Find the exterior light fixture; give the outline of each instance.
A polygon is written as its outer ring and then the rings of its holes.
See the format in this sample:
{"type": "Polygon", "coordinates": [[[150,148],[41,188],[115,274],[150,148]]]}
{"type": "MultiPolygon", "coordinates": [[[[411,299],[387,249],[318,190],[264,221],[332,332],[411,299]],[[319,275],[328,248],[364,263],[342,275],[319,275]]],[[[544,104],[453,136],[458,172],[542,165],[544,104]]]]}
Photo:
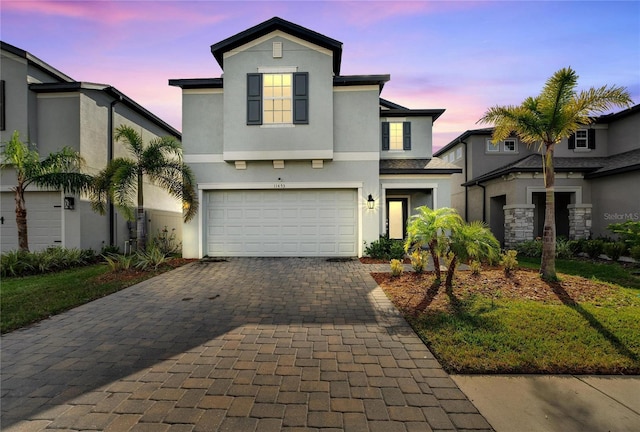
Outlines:
{"type": "Polygon", "coordinates": [[[367,201],[367,205],[368,209],[373,210],[375,206],[375,201],[371,194],[369,194],[368,197],[367,201]]]}
{"type": "Polygon", "coordinates": [[[75,206],[75,198],[73,197],[64,197],[64,209],[69,210],[74,210],[75,206]]]}

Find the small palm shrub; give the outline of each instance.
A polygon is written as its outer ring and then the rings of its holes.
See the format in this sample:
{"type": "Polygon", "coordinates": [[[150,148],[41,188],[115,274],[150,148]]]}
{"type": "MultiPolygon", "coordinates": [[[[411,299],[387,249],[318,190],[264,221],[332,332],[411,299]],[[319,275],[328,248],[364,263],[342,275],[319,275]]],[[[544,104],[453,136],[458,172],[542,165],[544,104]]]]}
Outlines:
{"type": "Polygon", "coordinates": [[[640,221],[633,221],[629,220],[623,223],[611,224],[606,228],[618,236],[621,241],[625,243],[627,247],[640,246],[640,221]]]}
{"type": "Polygon", "coordinates": [[[417,273],[421,273],[425,270],[428,260],[428,252],[419,250],[414,250],[410,256],[411,263],[413,270],[417,273]]]}
{"type": "Polygon", "coordinates": [[[480,261],[475,260],[471,260],[473,261],[470,261],[469,265],[471,272],[472,275],[476,276],[480,275],[482,265],[480,261]]]}
{"type": "Polygon", "coordinates": [[[167,259],[165,254],[156,246],[152,244],[144,251],[135,253],[136,265],[135,263],[136,268],[143,270],[147,270],[152,267],[155,271],[162,264],[166,262],[167,259]]]}
{"type": "Polygon", "coordinates": [[[510,276],[517,268],[518,264],[517,258],[518,250],[508,250],[501,254],[500,260],[500,264],[503,268],[506,276],[510,276]]]}
{"type": "Polygon", "coordinates": [[[403,273],[404,269],[403,264],[400,260],[396,259],[392,259],[390,262],[391,270],[391,274],[393,277],[397,277],[401,275],[403,273]]]}
{"type": "Polygon", "coordinates": [[[135,255],[125,255],[110,253],[102,256],[111,271],[116,272],[128,270],[132,268],[134,264],[135,255]]]}
{"type": "Polygon", "coordinates": [[[618,261],[621,256],[626,252],[627,246],[624,242],[607,242],[603,244],[603,251],[610,259],[614,261],[618,261]]]}

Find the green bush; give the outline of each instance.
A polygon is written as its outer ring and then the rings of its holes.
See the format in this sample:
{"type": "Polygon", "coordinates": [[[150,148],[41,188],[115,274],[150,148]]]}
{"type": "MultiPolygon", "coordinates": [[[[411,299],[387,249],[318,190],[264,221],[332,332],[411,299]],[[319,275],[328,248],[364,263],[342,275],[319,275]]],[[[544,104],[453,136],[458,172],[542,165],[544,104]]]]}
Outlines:
{"type": "Polygon", "coordinates": [[[132,268],[134,264],[135,255],[124,255],[112,253],[102,255],[110,270],[115,272],[128,270],[132,268]]]}
{"type": "Polygon", "coordinates": [[[166,255],[157,247],[153,243],[147,247],[146,251],[140,252],[136,252],[135,257],[136,265],[135,263],[136,268],[143,270],[147,270],[152,267],[155,271],[162,264],[166,262],[166,255]]]}
{"type": "Polygon", "coordinates": [[[180,254],[182,249],[182,243],[176,241],[176,237],[175,228],[172,228],[170,232],[166,225],[162,230],[158,230],[157,234],[152,240],[152,244],[162,252],[165,256],[174,255],[180,254]]]}
{"type": "Polygon", "coordinates": [[[529,257],[538,258],[542,256],[542,242],[539,240],[530,240],[524,241],[519,243],[515,245],[515,249],[518,254],[529,257]]]}
{"type": "Polygon", "coordinates": [[[418,250],[414,250],[410,256],[411,263],[413,270],[417,273],[421,273],[425,270],[428,260],[428,256],[429,256],[427,252],[418,250]]]}
{"type": "Polygon", "coordinates": [[[636,246],[634,246],[630,248],[630,254],[633,259],[639,262],[640,262],[640,245],[636,246]]]}
{"type": "Polygon", "coordinates": [[[577,256],[581,253],[583,252],[584,244],[586,243],[587,239],[577,239],[575,240],[571,240],[567,241],[567,247],[568,247],[570,251],[572,256],[577,256]]]}
{"type": "Polygon", "coordinates": [[[603,244],[603,251],[610,259],[614,261],[618,261],[621,256],[626,252],[627,247],[625,243],[621,242],[608,242],[603,244]]]}
{"type": "Polygon", "coordinates": [[[608,225],[607,229],[617,235],[620,240],[626,244],[630,248],[634,246],[640,246],[640,221],[625,221],[627,222],[612,224],[608,225]]]}
{"type": "Polygon", "coordinates": [[[571,245],[571,241],[564,238],[557,238],[556,245],[556,258],[563,258],[568,259],[575,255],[572,250],[571,245]]]}
{"type": "Polygon", "coordinates": [[[379,240],[374,241],[369,245],[365,247],[365,255],[375,259],[389,260],[394,259],[403,260],[405,254],[404,245],[401,240],[396,240],[390,239],[385,235],[380,237],[379,240]]]}
{"type": "Polygon", "coordinates": [[[591,258],[593,259],[597,258],[604,253],[604,240],[600,239],[592,239],[586,241],[583,247],[583,251],[591,258]]]}
{"type": "Polygon", "coordinates": [[[47,273],[85,265],[94,262],[96,258],[94,253],[91,249],[81,250],[76,248],[68,249],[60,247],[52,247],[44,250],[35,252],[11,251],[2,254],[0,258],[0,276],[5,277],[16,277],[37,274],[47,273]]]}

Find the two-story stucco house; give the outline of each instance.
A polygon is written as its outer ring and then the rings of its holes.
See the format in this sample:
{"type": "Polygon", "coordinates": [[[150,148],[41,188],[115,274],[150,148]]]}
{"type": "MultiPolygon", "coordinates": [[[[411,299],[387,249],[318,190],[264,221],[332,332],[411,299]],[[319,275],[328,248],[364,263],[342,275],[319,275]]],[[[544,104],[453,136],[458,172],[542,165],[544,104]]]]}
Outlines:
{"type": "MultiPolygon", "coordinates": [[[[555,190],[557,235],[567,238],[585,238],[612,235],[607,229],[608,224],[640,219],[640,189],[636,185],[640,183],[640,104],[617,113],[601,116],[569,138],[556,145],[554,155],[556,178],[555,190]]],[[[489,224],[494,234],[505,246],[510,247],[520,241],[541,237],[544,221],[545,193],[542,171],[542,159],[537,146],[527,147],[514,136],[494,146],[491,142],[492,128],[467,130],[434,154],[460,167],[462,172],[454,175],[452,191],[452,205],[468,220],[483,220],[489,224]]]]}
{"type": "Polygon", "coordinates": [[[201,205],[200,215],[193,221],[183,226],[183,254],[188,257],[219,256],[361,256],[365,242],[372,242],[385,232],[395,238],[403,238],[407,218],[414,207],[422,205],[441,207],[450,205],[451,174],[461,170],[432,156],[432,124],[445,111],[441,109],[409,109],[379,98],[383,87],[390,79],[389,75],[341,76],[342,42],[276,17],[241,32],[211,46],[211,53],[223,71],[221,78],[171,79],[168,84],[182,88],[184,158],[196,174],[201,205]]]}
{"type": "MultiPolygon", "coordinates": [[[[113,142],[113,130],[120,125],[132,126],[141,133],[145,142],[157,136],[173,136],[180,140],[179,132],[113,87],[108,85],[76,81],[33,55],[7,43],[1,41],[0,84],[0,139],[2,143],[9,141],[14,131],[18,131],[22,141],[30,143],[42,157],[65,146],[71,147],[83,156],[88,174],[95,174],[106,166],[108,160],[114,157],[129,156],[120,144],[113,142]]],[[[108,215],[102,216],[94,213],[85,197],[65,195],[59,191],[41,191],[30,186],[25,196],[30,250],[35,251],[52,246],[91,248],[98,252],[106,245],[116,245],[122,250],[131,237],[130,228],[124,219],[112,210],[108,215]]],[[[145,184],[145,199],[147,211],[148,233],[152,236],[165,226],[181,231],[181,204],[154,186],[145,184]]],[[[14,195],[11,190],[17,180],[12,169],[2,170],[0,199],[0,240],[2,252],[18,248],[14,195]]]]}

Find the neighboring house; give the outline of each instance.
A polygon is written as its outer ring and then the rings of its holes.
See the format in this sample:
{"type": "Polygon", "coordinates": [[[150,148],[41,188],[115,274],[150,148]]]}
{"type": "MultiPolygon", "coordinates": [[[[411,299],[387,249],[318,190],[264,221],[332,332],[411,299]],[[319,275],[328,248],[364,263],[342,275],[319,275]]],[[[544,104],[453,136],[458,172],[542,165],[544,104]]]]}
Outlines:
{"type": "Polygon", "coordinates": [[[276,17],[211,46],[211,52],[223,71],[222,78],[172,79],[168,84],[182,88],[183,120],[183,144],[186,159],[196,174],[201,210],[196,220],[183,226],[183,254],[188,257],[217,256],[362,256],[365,241],[369,244],[387,231],[392,238],[402,238],[408,217],[417,206],[445,207],[450,205],[451,174],[461,170],[432,157],[432,124],[445,111],[441,109],[412,110],[379,98],[389,75],[340,76],[343,43],[276,17]]]}
{"type": "MultiPolygon", "coordinates": [[[[88,173],[93,174],[104,168],[111,157],[128,156],[120,144],[113,144],[113,130],[123,124],[135,127],[147,142],[154,137],[170,135],[180,139],[180,133],[113,87],[106,85],[76,81],[29,53],[1,41],[0,120],[0,139],[2,143],[9,141],[14,131],[19,131],[22,142],[29,142],[42,157],[67,145],[80,153],[85,159],[88,173]]],[[[94,213],[85,197],[65,195],[59,191],[41,191],[31,186],[25,195],[30,250],[38,250],[53,246],[89,248],[99,252],[103,246],[116,245],[122,250],[131,236],[127,222],[120,216],[113,213],[103,216],[94,213]]],[[[148,212],[148,233],[153,235],[164,226],[181,230],[181,204],[154,186],[145,185],[145,201],[148,212]]],[[[18,248],[14,195],[11,189],[15,184],[15,172],[3,169],[1,183],[0,243],[2,252],[18,248]]]]}
{"type": "MultiPolygon", "coordinates": [[[[607,228],[608,224],[640,219],[640,148],[640,104],[619,113],[600,116],[595,121],[555,147],[554,160],[556,175],[555,191],[557,235],[573,239],[613,235],[607,228]]],[[[494,146],[491,142],[492,128],[466,131],[434,154],[462,168],[462,173],[454,175],[454,185],[452,189],[452,205],[468,220],[485,220],[501,243],[509,248],[520,241],[541,237],[544,222],[545,192],[542,170],[542,158],[537,145],[529,148],[514,136],[494,146]]]]}

